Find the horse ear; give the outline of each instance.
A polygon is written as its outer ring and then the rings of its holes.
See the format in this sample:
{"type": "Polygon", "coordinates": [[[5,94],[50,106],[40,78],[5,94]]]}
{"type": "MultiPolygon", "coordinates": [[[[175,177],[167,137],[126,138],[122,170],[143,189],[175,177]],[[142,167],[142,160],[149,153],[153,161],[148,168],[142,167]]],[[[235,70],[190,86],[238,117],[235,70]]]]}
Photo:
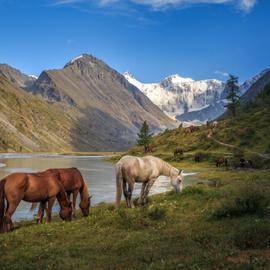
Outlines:
{"type": "Polygon", "coordinates": [[[184,170],[180,169],[178,175],[181,175],[183,171],[184,170]]]}

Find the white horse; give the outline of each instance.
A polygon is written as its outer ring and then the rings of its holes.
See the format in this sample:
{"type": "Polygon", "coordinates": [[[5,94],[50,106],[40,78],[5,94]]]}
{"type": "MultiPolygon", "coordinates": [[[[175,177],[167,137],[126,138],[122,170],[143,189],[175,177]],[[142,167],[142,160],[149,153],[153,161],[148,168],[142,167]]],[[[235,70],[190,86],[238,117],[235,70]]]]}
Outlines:
{"type": "Polygon", "coordinates": [[[171,184],[174,188],[176,192],[181,192],[183,188],[183,170],[179,170],[166,162],[160,159],[153,156],[146,156],[141,158],[133,156],[124,156],[117,162],[116,167],[116,206],[118,209],[121,199],[122,193],[124,194],[126,201],[127,207],[134,208],[133,202],[131,199],[134,186],[135,182],[143,183],[142,184],[141,192],[138,203],[140,204],[144,202],[152,186],[158,177],[162,175],[170,178],[171,184]]]}

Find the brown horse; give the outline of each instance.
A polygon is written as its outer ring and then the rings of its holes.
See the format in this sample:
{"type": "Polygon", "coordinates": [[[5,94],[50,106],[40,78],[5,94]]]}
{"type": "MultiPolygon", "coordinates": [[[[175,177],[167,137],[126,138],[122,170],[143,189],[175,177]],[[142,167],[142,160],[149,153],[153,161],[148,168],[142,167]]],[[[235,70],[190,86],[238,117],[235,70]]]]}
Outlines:
{"type": "Polygon", "coordinates": [[[196,162],[200,162],[201,160],[201,154],[197,153],[196,155],[195,153],[194,160],[196,162]]]}
{"type": "Polygon", "coordinates": [[[224,163],[224,165],[227,169],[228,163],[228,162],[227,158],[220,158],[216,160],[216,167],[221,167],[224,163]]]}
{"type": "MultiPolygon", "coordinates": [[[[72,193],[73,216],[75,216],[76,205],[76,201],[78,193],[80,193],[81,201],[79,205],[82,212],[83,216],[89,216],[89,210],[91,203],[91,195],[89,194],[88,187],[82,176],[80,172],[77,168],[67,168],[63,169],[49,169],[43,172],[38,173],[41,175],[52,175],[56,176],[58,180],[62,183],[69,199],[72,193]]],[[[38,222],[41,223],[44,215],[44,209],[46,209],[46,204],[41,203],[39,208],[39,212],[38,216],[39,216],[38,222]]],[[[36,204],[32,204],[31,210],[34,210],[37,205],[36,204]]]]}
{"type": "Polygon", "coordinates": [[[174,150],[174,157],[178,155],[183,155],[183,149],[178,147],[174,150]]]}
{"type": "Polygon", "coordinates": [[[49,208],[48,206],[47,213],[49,223],[51,219],[51,213],[52,204],[56,197],[60,205],[60,209],[59,216],[64,220],[71,220],[72,214],[72,207],[65,192],[63,185],[60,183],[54,175],[49,175],[43,176],[39,174],[31,173],[13,173],[3,179],[0,183],[0,226],[2,232],[9,232],[13,227],[12,220],[11,218],[21,200],[29,202],[48,202],[49,208]],[[7,207],[5,210],[5,198],[7,202],[7,207]]]}

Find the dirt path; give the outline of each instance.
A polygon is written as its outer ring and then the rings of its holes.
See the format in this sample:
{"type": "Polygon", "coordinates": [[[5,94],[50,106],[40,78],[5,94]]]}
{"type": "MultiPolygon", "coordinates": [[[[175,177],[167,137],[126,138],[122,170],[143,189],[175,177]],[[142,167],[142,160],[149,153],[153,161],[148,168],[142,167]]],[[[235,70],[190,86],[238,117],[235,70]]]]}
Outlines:
{"type": "MultiPolygon", "coordinates": [[[[212,133],[209,133],[207,136],[207,138],[221,145],[231,148],[235,149],[244,150],[234,145],[230,144],[224,143],[212,137],[212,133]]],[[[269,159],[269,155],[249,150],[244,149],[246,150],[243,151],[253,154],[254,154],[263,158],[268,159],[269,159]]]]}

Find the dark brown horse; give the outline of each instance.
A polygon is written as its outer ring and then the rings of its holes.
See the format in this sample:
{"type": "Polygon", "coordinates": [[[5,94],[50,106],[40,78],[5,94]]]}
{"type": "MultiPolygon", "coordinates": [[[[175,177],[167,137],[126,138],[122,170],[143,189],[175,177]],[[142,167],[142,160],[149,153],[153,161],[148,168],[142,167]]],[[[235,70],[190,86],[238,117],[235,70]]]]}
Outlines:
{"type": "Polygon", "coordinates": [[[220,158],[216,160],[216,167],[221,167],[223,164],[227,169],[228,163],[228,162],[227,158],[220,158]]]}
{"type": "Polygon", "coordinates": [[[174,150],[174,157],[178,155],[183,155],[183,149],[178,147],[174,150]]]}
{"type": "Polygon", "coordinates": [[[48,220],[50,223],[51,217],[52,202],[57,198],[60,206],[60,210],[59,215],[64,220],[71,220],[72,214],[72,207],[70,203],[66,194],[63,186],[54,175],[49,175],[43,176],[39,174],[29,173],[14,173],[4,178],[0,183],[0,224],[2,232],[7,232],[12,230],[13,226],[11,217],[15,211],[21,200],[29,202],[41,202],[45,203],[48,202],[48,206],[47,213],[48,220]],[[7,206],[5,210],[5,200],[7,201],[7,206]]]}
{"type": "Polygon", "coordinates": [[[197,153],[196,155],[195,153],[194,160],[196,162],[200,162],[201,160],[201,154],[197,153]]]}
{"type": "MultiPolygon", "coordinates": [[[[82,212],[83,216],[89,216],[89,210],[91,203],[91,197],[88,190],[88,187],[83,178],[80,172],[77,168],[67,168],[63,169],[49,169],[38,174],[43,175],[52,175],[56,176],[58,180],[62,183],[69,199],[72,193],[72,197],[73,215],[75,216],[76,205],[76,201],[78,193],[80,193],[81,201],[79,205],[82,212]]],[[[39,217],[38,222],[41,223],[44,215],[44,209],[46,209],[46,204],[41,203],[39,209],[39,217]]],[[[31,208],[32,210],[37,206],[34,203],[31,208]]]]}

